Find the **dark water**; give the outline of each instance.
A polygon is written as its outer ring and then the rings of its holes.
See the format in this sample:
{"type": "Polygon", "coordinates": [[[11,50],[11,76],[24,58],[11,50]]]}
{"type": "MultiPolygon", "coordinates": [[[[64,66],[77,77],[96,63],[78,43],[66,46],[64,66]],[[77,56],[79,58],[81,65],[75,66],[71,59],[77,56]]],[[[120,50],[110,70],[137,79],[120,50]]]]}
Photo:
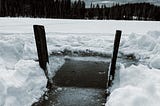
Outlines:
{"type": "Polygon", "coordinates": [[[100,88],[106,88],[107,76],[108,69],[109,65],[109,63],[102,62],[84,61],[70,60],[66,60],[65,64],[64,64],[56,74],[56,75],[53,79],[55,85],[60,86],[67,86],[72,87],[70,86],[81,87],[100,88]]]}
{"type": "Polygon", "coordinates": [[[48,91],[47,98],[47,100],[45,100],[46,96],[45,95],[40,102],[34,104],[33,106],[102,106],[106,102],[105,93],[107,77],[108,67],[109,67],[109,63],[103,62],[84,61],[80,60],[69,60],[67,59],[65,63],[56,74],[54,78],[53,79],[55,88],[52,89],[48,91]]]}
{"type": "Polygon", "coordinates": [[[44,100],[40,103],[38,104],[40,105],[34,105],[37,106],[100,106],[104,105],[104,104],[106,101],[104,91],[104,89],[87,88],[71,87],[62,87],[60,88],[59,88],[55,90],[53,90],[48,93],[49,97],[48,100],[44,100]]]}
{"type": "MultiPolygon", "coordinates": [[[[53,85],[54,87],[44,94],[38,102],[33,104],[33,106],[102,106],[105,104],[106,100],[105,90],[106,90],[107,75],[109,66],[110,58],[102,58],[107,61],[94,61],[93,62],[94,58],[90,60],[87,61],[86,57],[80,57],[83,59],[72,59],[68,58],[65,60],[65,64],[58,70],[54,78],[53,79],[54,84],[53,85]]],[[[130,57],[122,57],[117,59],[117,63],[121,63],[125,65],[125,67],[129,67],[129,66],[134,64],[134,65],[138,64],[138,60],[134,59],[131,55],[130,57]]]]}

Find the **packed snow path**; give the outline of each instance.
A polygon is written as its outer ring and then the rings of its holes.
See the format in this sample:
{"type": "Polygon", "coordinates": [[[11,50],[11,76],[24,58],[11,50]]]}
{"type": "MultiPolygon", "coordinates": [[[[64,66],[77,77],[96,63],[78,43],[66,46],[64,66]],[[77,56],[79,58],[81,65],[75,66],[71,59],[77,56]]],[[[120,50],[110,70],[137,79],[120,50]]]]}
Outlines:
{"type": "Polygon", "coordinates": [[[109,65],[109,63],[100,61],[98,62],[94,61],[90,61],[78,60],[67,59],[65,62],[65,63],[56,74],[53,80],[55,86],[59,86],[57,88],[49,91],[49,96],[47,100],[41,101],[43,102],[37,105],[39,106],[41,105],[46,106],[91,106],[100,106],[105,105],[106,100],[105,97],[105,93],[107,77],[107,73],[109,65]]]}

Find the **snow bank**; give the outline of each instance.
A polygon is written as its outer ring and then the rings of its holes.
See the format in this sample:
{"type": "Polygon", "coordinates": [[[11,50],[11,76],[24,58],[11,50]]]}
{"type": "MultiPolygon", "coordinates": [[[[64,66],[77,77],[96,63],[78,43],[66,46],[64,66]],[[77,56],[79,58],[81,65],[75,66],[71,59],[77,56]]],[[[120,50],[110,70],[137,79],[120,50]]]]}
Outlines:
{"type": "Polygon", "coordinates": [[[44,74],[43,72],[39,66],[38,63],[32,60],[20,60],[15,64],[15,68],[12,70],[11,68],[11,70],[4,67],[2,68],[0,68],[1,75],[0,76],[0,93],[2,93],[0,96],[0,97],[2,101],[0,102],[1,106],[13,106],[11,105],[18,106],[28,106],[32,104],[32,102],[36,102],[46,89],[44,85],[47,83],[46,77],[45,79],[44,74]]]}
{"type": "MultiPolygon", "coordinates": [[[[10,35],[0,34],[0,73],[1,71],[0,80],[0,106],[29,106],[33,103],[39,100],[39,98],[43,95],[46,90],[47,80],[43,71],[39,66],[39,63],[34,61],[38,59],[36,51],[36,47],[33,34],[12,34],[10,35]]],[[[64,63],[64,59],[58,58],[51,58],[50,63],[51,64],[50,77],[54,76],[56,70],[61,67],[64,63]]]]}
{"type": "Polygon", "coordinates": [[[0,59],[2,63],[1,65],[3,65],[4,62],[6,67],[7,66],[9,68],[13,68],[13,67],[12,65],[16,63],[21,57],[22,52],[23,48],[23,42],[22,44],[21,40],[12,38],[4,37],[1,36],[0,39],[0,46],[1,44],[0,49],[0,59]]]}
{"type": "Polygon", "coordinates": [[[0,34],[0,83],[0,106],[30,106],[33,102],[37,101],[42,94],[43,94],[46,89],[47,79],[46,79],[43,71],[39,66],[38,62],[35,62],[33,57],[36,56],[35,47],[32,42],[28,40],[28,38],[19,34],[14,34],[8,35],[4,34],[0,34]],[[29,47],[28,46],[30,45],[29,44],[33,46],[29,47]]]}
{"type": "Polygon", "coordinates": [[[111,94],[106,104],[106,106],[159,106],[160,104],[160,100],[159,102],[160,96],[160,86],[159,81],[160,83],[160,76],[159,78],[160,72],[160,54],[159,56],[160,50],[160,32],[156,31],[152,31],[147,33],[143,35],[135,34],[136,33],[131,34],[127,37],[123,40],[125,40],[123,44],[120,48],[120,52],[124,55],[133,55],[138,59],[140,60],[140,65],[136,66],[133,65],[127,68],[122,67],[119,71],[114,82],[114,84],[112,88],[111,89],[111,94]]]}
{"type": "Polygon", "coordinates": [[[120,71],[120,77],[119,75],[120,80],[119,82],[115,82],[115,85],[119,85],[119,87],[117,88],[112,89],[112,92],[108,101],[106,105],[107,106],[158,106],[160,103],[159,98],[160,100],[160,86],[159,81],[160,83],[160,76],[159,78],[160,72],[158,69],[150,69],[146,66],[142,65],[137,65],[139,66],[133,66],[126,68],[122,68],[120,71]]]}
{"type": "Polygon", "coordinates": [[[160,69],[160,56],[159,55],[154,57],[153,58],[150,63],[150,67],[154,67],[155,68],[160,69]]]}
{"type": "Polygon", "coordinates": [[[148,32],[148,33],[144,35],[134,34],[134,33],[129,35],[129,37],[125,39],[124,43],[120,48],[120,53],[122,53],[124,55],[130,55],[132,54],[137,58],[143,61],[151,67],[156,68],[160,68],[159,60],[160,60],[160,32],[156,31],[151,31],[153,32],[148,32]]]}

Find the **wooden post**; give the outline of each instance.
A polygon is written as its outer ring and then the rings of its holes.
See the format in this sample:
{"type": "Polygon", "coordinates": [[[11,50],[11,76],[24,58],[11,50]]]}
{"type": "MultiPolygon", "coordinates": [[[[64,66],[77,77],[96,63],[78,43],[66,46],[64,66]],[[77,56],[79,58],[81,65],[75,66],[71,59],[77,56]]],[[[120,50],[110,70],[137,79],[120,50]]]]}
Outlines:
{"type": "Polygon", "coordinates": [[[0,16],[2,16],[2,1],[0,0],[0,16]]]}
{"type": "Polygon", "coordinates": [[[121,36],[122,31],[118,30],[116,30],[116,33],[114,43],[113,52],[111,62],[109,71],[108,76],[108,80],[107,87],[111,86],[112,82],[114,79],[115,72],[116,68],[116,64],[118,52],[120,42],[121,36]]]}
{"type": "Polygon", "coordinates": [[[48,54],[46,40],[45,31],[44,26],[40,25],[34,25],[33,28],[34,28],[34,32],[35,38],[37,49],[38,54],[39,62],[40,67],[43,69],[48,80],[48,76],[47,63],[49,63],[48,54]]]}

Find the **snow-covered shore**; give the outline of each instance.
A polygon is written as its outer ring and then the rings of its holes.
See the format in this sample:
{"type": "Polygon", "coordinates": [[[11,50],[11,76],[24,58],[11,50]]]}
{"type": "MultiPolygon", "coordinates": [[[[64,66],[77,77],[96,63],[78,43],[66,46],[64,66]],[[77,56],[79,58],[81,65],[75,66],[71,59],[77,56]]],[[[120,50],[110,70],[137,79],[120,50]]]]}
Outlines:
{"type": "MultiPolygon", "coordinates": [[[[0,80],[0,106],[30,106],[34,102],[38,100],[40,96],[44,93],[47,81],[43,72],[38,65],[38,63],[33,60],[37,60],[36,48],[34,38],[32,26],[35,24],[41,24],[45,26],[46,30],[47,38],[47,42],[49,53],[56,52],[58,53],[65,50],[73,51],[82,51],[86,52],[90,51],[107,55],[111,55],[112,51],[114,36],[115,31],[118,29],[123,31],[122,39],[120,47],[120,54],[126,55],[130,54],[134,54],[136,58],[143,62],[137,66],[132,66],[125,68],[122,63],[119,73],[116,77],[115,83],[112,89],[111,95],[106,106],[156,106],[160,105],[158,100],[160,97],[160,84],[157,84],[160,82],[159,71],[160,65],[159,60],[160,62],[160,22],[144,21],[128,21],[100,20],[102,21],[94,20],[69,20],[47,19],[18,18],[0,18],[0,73],[1,71],[0,80]]],[[[51,75],[54,75],[54,71],[55,71],[64,63],[64,59],[54,59],[53,62],[58,64],[50,65],[52,71],[51,75]]]]}

